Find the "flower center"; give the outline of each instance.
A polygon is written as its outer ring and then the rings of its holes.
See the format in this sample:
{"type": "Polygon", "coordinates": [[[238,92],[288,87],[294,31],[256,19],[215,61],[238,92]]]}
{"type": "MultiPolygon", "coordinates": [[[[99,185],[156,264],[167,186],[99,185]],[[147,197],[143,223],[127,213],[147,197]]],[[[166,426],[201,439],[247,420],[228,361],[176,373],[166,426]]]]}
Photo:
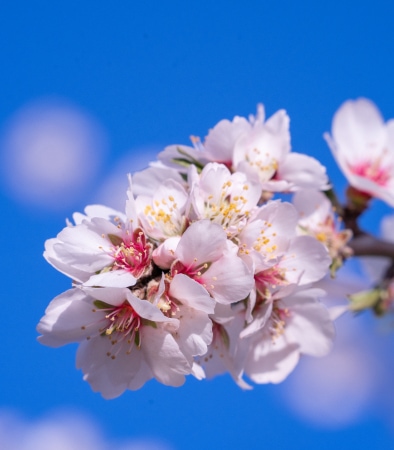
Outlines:
{"type": "Polygon", "coordinates": [[[382,167],[380,158],[373,160],[358,164],[350,167],[351,171],[355,174],[368,179],[372,181],[381,186],[385,186],[390,179],[390,175],[388,169],[382,167]]]}
{"type": "Polygon", "coordinates": [[[186,219],[183,213],[183,206],[178,204],[174,196],[169,194],[167,197],[164,197],[160,200],[154,200],[151,205],[146,205],[143,213],[150,227],[160,229],[162,233],[167,237],[176,236],[180,234],[184,231],[186,224],[186,219]]]}
{"type": "Polygon", "coordinates": [[[283,308],[279,305],[277,300],[274,305],[269,322],[269,331],[271,336],[272,342],[273,342],[285,332],[287,321],[290,318],[291,314],[288,308],[283,308]]]}
{"type": "Polygon", "coordinates": [[[273,178],[279,167],[277,159],[272,156],[269,152],[263,152],[256,147],[254,147],[246,153],[245,158],[249,165],[257,171],[261,182],[265,182],[270,180],[273,178]]]}
{"type": "Polygon", "coordinates": [[[217,277],[212,277],[209,281],[208,287],[207,285],[208,281],[204,275],[211,265],[211,262],[197,263],[197,258],[195,258],[194,263],[189,266],[185,266],[181,261],[177,261],[172,265],[171,270],[171,276],[173,277],[177,274],[184,274],[191,278],[206,288],[214,289],[214,282],[217,281],[217,277]]]}
{"type": "Polygon", "coordinates": [[[274,289],[279,286],[287,285],[289,283],[286,279],[286,270],[277,265],[270,268],[262,271],[254,275],[257,290],[262,293],[267,294],[267,289],[272,288],[274,289]]]}
{"type": "Polygon", "coordinates": [[[108,320],[108,324],[105,330],[105,335],[109,336],[113,334],[114,332],[121,333],[128,335],[135,333],[136,329],[138,331],[141,321],[139,316],[134,310],[131,305],[126,302],[123,305],[116,307],[104,317],[108,320]]]}
{"type": "Polygon", "coordinates": [[[250,212],[247,208],[248,203],[247,192],[249,188],[248,184],[245,183],[241,186],[233,187],[233,183],[229,180],[223,184],[221,191],[220,198],[214,199],[214,195],[208,195],[204,203],[204,213],[205,217],[223,226],[226,231],[229,227],[234,227],[249,216],[250,212]]]}
{"type": "Polygon", "coordinates": [[[117,355],[122,348],[126,348],[126,354],[130,354],[134,344],[139,349],[141,345],[140,335],[139,331],[142,324],[143,320],[135,311],[131,305],[125,300],[123,304],[116,306],[106,303],[100,300],[95,300],[93,303],[96,309],[93,309],[93,312],[100,310],[105,313],[105,316],[100,319],[100,327],[98,331],[102,337],[109,339],[115,351],[109,351],[105,354],[112,359],[115,359],[117,355]]]}
{"type": "Polygon", "coordinates": [[[178,302],[171,297],[169,293],[169,290],[170,284],[167,279],[165,282],[165,289],[162,295],[157,304],[157,306],[165,316],[169,318],[173,318],[177,316],[180,310],[179,305],[178,307],[178,302]]]}
{"type": "Polygon", "coordinates": [[[272,223],[268,222],[269,221],[264,221],[262,227],[260,231],[260,236],[258,236],[253,246],[254,250],[260,253],[265,253],[268,257],[270,259],[269,255],[274,253],[277,249],[277,245],[274,243],[272,243],[272,239],[276,239],[277,233],[272,231],[272,223]]]}
{"type": "Polygon", "coordinates": [[[112,249],[112,256],[114,260],[113,270],[120,269],[124,269],[132,273],[137,278],[151,273],[152,269],[151,255],[152,251],[152,246],[146,239],[144,232],[138,228],[133,233],[131,237],[128,236],[123,240],[117,236],[109,235],[110,240],[115,245],[112,249]]]}

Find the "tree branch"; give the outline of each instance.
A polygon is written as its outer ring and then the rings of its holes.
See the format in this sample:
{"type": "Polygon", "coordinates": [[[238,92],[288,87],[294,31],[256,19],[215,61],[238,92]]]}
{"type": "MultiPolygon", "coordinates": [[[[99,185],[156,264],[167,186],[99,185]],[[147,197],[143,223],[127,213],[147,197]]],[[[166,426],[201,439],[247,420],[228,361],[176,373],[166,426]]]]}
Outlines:
{"type": "Polygon", "coordinates": [[[369,234],[360,231],[357,235],[348,242],[348,246],[353,250],[355,256],[373,256],[388,257],[394,260],[394,243],[382,240],[375,237],[369,234]]]}

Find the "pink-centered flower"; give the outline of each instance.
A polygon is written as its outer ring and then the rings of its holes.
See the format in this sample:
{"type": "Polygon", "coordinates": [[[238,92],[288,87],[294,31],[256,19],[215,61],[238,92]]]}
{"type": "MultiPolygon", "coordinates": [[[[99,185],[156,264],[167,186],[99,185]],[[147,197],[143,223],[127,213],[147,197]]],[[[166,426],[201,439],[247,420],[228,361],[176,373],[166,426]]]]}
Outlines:
{"type": "Polygon", "coordinates": [[[339,166],[351,186],[362,192],[385,201],[390,205],[394,207],[394,119],[385,123],[379,111],[372,102],[363,98],[354,101],[350,100],[344,103],[334,115],[332,126],[332,136],[327,133],[324,136],[339,166]]]}
{"type": "Polygon", "coordinates": [[[306,285],[317,281],[324,277],[331,262],[327,251],[317,239],[309,236],[297,236],[298,213],[292,204],[273,201],[262,206],[249,223],[242,231],[239,237],[239,253],[241,257],[252,262],[257,291],[264,296],[269,296],[288,285],[306,285]]]}
{"type": "Polygon", "coordinates": [[[153,253],[153,259],[158,266],[164,268],[170,268],[170,273],[174,278],[178,274],[184,274],[204,287],[218,303],[228,304],[245,299],[249,294],[253,285],[253,275],[241,258],[237,256],[237,247],[227,239],[226,232],[219,225],[208,220],[201,220],[191,224],[181,237],[175,248],[169,248],[165,246],[160,246],[153,253]]]}
{"type": "Polygon", "coordinates": [[[83,291],[75,288],[58,296],[51,302],[37,328],[40,335],[39,339],[41,343],[52,347],[56,347],[72,342],[80,342],[77,357],[77,367],[83,370],[85,380],[89,382],[93,390],[101,392],[105,398],[115,398],[128,389],[138,389],[147,381],[154,377],[163,383],[175,386],[183,384],[185,375],[190,373],[190,366],[171,333],[178,329],[179,321],[163,314],[161,310],[148,301],[143,300],[132,294],[128,289],[108,288],[87,288],[83,291]]]}
{"type": "Polygon", "coordinates": [[[140,226],[136,217],[133,198],[129,197],[126,207],[126,215],[112,209],[94,205],[86,208],[86,215],[78,214],[74,215],[75,225],[70,224],[59,233],[57,237],[46,242],[44,256],[50,264],[77,282],[92,286],[102,286],[125,287],[134,285],[137,279],[150,274],[152,270],[152,261],[151,257],[153,246],[140,226]]]}
{"type": "Polygon", "coordinates": [[[296,366],[302,353],[313,356],[323,356],[330,351],[335,332],[329,312],[326,307],[317,300],[318,296],[323,292],[315,289],[302,290],[267,305],[265,313],[266,321],[252,333],[245,333],[243,337],[247,342],[249,347],[244,369],[245,374],[256,383],[278,383],[284,380],[296,366]]]}
{"type": "Polygon", "coordinates": [[[194,372],[194,357],[205,353],[212,339],[212,325],[209,315],[214,309],[214,302],[205,289],[197,283],[180,275],[171,281],[160,279],[153,280],[146,286],[136,286],[132,289],[118,288],[94,288],[90,287],[74,288],[58,296],[51,302],[37,328],[40,334],[39,341],[46,345],[56,347],[72,342],[80,342],[77,357],[77,367],[82,369],[85,380],[90,383],[94,391],[99,391],[106,398],[118,397],[125,389],[138,390],[148,379],[155,378],[165,385],[178,386],[184,384],[185,376],[194,372]]]}
{"type": "Polygon", "coordinates": [[[244,173],[249,179],[259,183],[263,191],[272,192],[295,191],[302,188],[312,188],[325,190],[329,187],[325,168],[315,159],[303,154],[291,152],[289,124],[289,117],[284,110],[278,111],[272,116],[266,120],[263,105],[258,105],[257,116],[250,116],[248,120],[242,117],[236,117],[231,121],[226,119],[221,121],[211,129],[203,142],[196,138],[192,138],[193,147],[178,145],[169,146],[159,155],[159,159],[166,165],[173,168],[177,166],[185,173],[188,166],[193,165],[201,169],[209,162],[216,162],[224,165],[234,172],[244,173]]]}

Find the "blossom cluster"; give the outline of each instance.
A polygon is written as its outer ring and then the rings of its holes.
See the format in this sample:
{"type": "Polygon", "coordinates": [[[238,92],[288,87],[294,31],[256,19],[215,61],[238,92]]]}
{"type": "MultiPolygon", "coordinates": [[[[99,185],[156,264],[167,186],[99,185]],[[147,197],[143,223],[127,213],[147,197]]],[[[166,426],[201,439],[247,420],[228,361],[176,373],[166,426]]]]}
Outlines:
{"type": "MultiPolygon", "coordinates": [[[[188,374],[202,380],[227,372],[241,388],[250,389],[252,383],[280,383],[294,369],[302,355],[322,356],[329,352],[334,336],[333,314],[321,301],[324,293],[317,284],[331,272],[332,277],[351,252],[348,245],[353,233],[342,226],[327,195],[331,188],[325,169],[315,158],[291,151],[289,117],[283,109],[266,119],[263,106],[259,105],[256,116],[219,121],[203,140],[192,136],[192,146],[174,145],[167,147],[147,169],[129,176],[129,186],[125,198],[125,211],[117,211],[102,205],[89,205],[83,214],[77,213],[57,237],[46,241],[44,256],[49,263],[72,280],[72,288],[52,300],[38,326],[40,343],[54,347],[78,341],[77,364],[94,391],[98,391],[106,398],[116,398],[128,389],[136,391],[152,378],[166,385],[181,386],[188,374]]],[[[379,195],[390,178],[377,165],[388,157],[384,154],[369,165],[360,148],[360,162],[348,161],[340,146],[351,144],[341,130],[341,119],[337,117],[332,137],[326,137],[340,164],[352,173],[355,183],[367,176],[371,195],[379,195]]]]}

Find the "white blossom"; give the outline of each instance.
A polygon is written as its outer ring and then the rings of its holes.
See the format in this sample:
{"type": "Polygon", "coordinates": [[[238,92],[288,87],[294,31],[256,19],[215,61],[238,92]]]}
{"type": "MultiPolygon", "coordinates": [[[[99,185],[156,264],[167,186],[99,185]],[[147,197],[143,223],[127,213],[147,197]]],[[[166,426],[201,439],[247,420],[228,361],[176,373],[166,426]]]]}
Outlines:
{"type": "Polygon", "coordinates": [[[250,380],[255,383],[280,382],[293,370],[302,354],[321,356],[329,351],[334,333],[332,316],[319,299],[323,292],[313,288],[326,275],[335,256],[341,256],[346,240],[334,225],[334,213],[319,191],[329,188],[324,167],[311,157],[291,152],[289,118],[283,109],[266,120],[263,106],[259,104],[256,116],[220,121],[208,134],[204,141],[192,136],[192,147],[173,145],[166,148],[146,170],[130,176],[124,213],[101,205],[89,205],[83,213],[76,213],[57,237],[46,241],[44,255],[48,262],[72,280],[72,288],[52,300],[37,328],[42,343],[53,347],[78,342],[77,364],[94,391],[98,391],[106,398],[115,398],[125,391],[138,389],[152,378],[168,386],[181,386],[189,374],[200,380],[228,372],[240,388],[251,389],[250,380]],[[298,191],[293,204],[272,198],[275,193],[298,191]]]}
{"type": "Polygon", "coordinates": [[[351,186],[362,192],[385,201],[391,206],[394,206],[394,119],[385,123],[377,107],[369,100],[361,98],[356,100],[349,100],[342,105],[334,115],[332,126],[332,135],[326,133],[324,136],[338,164],[351,186]]]}

